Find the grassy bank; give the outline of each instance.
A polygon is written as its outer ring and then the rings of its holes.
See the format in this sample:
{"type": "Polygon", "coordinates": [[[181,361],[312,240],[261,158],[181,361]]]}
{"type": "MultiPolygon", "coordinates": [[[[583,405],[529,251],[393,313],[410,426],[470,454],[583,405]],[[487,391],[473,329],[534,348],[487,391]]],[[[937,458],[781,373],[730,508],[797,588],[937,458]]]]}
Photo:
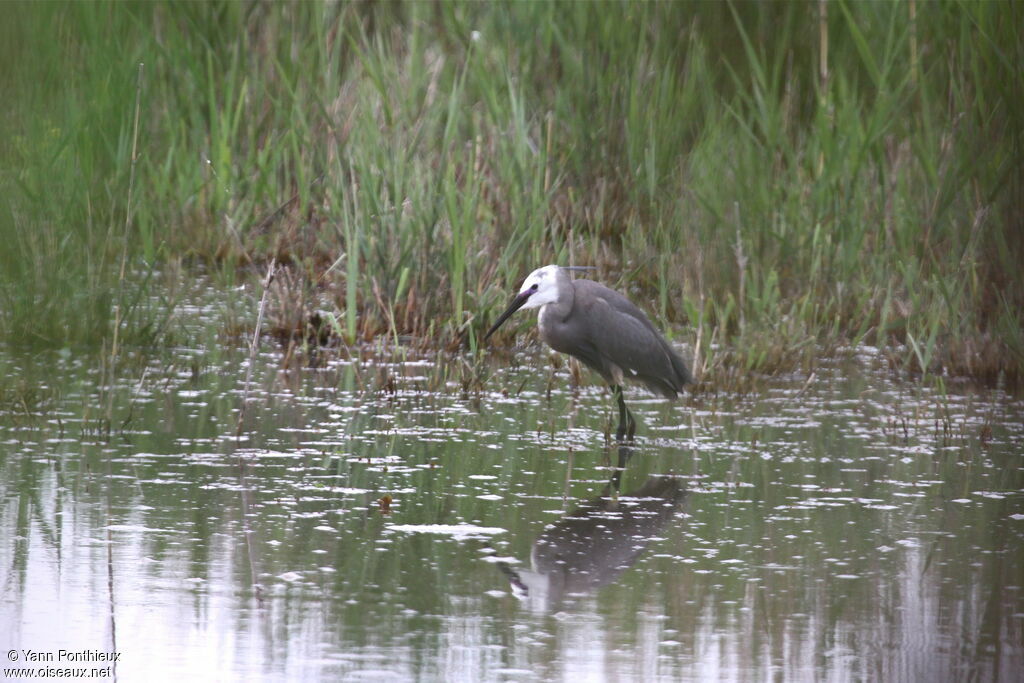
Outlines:
{"type": "Polygon", "coordinates": [[[1024,239],[1024,98],[1022,9],[1009,3],[467,3],[260,3],[31,4],[14,6],[3,30],[4,92],[16,93],[0,148],[2,276],[0,283],[0,337],[13,344],[104,343],[115,329],[127,343],[160,338],[162,314],[127,294],[152,267],[211,263],[225,283],[258,278],[272,255],[287,269],[272,288],[272,328],[281,337],[337,336],[348,342],[394,332],[438,346],[471,345],[529,269],[550,262],[595,265],[597,278],[624,289],[694,349],[707,378],[810,366],[822,347],[874,344],[901,370],[1019,381],[1024,375],[1024,239]],[[138,63],[142,69],[137,165],[131,175],[138,63]],[[128,256],[129,289],[121,278],[121,254],[128,256]]]}

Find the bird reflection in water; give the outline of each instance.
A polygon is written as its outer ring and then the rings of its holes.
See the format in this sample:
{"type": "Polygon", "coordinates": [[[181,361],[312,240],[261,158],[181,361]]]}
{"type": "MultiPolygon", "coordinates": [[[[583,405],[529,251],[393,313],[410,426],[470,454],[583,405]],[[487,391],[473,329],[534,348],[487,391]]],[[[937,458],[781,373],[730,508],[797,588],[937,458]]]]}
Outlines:
{"type": "Polygon", "coordinates": [[[657,537],[684,503],[688,493],[679,479],[669,476],[651,476],[638,489],[619,496],[622,474],[633,453],[633,448],[623,445],[618,448],[618,465],[601,495],[585,502],[564,517],[544,529],[533,545],[531,555],[531,570],[518,570],[506,563],[497,563],[509,580],[515,595],[539,612],[555,609],[566,597],[591,592],[614,581],[637,561],[653,538],[657,537]]]}

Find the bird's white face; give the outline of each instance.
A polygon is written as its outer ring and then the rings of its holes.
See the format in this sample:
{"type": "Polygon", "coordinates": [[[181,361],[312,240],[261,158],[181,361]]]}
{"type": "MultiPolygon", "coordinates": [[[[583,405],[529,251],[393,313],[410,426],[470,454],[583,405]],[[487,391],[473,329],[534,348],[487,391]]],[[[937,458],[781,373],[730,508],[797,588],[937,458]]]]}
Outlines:
{"type": "Polygon", "coordinates": [[[532,291],[529,297],[521,307],[525,309],[539,307],[557,301],[558,297],[558,289],[557,276],[559,267],[555,265],[547,265],[532,272],[525,280],[520,290],[520,295],[532,291]]]}

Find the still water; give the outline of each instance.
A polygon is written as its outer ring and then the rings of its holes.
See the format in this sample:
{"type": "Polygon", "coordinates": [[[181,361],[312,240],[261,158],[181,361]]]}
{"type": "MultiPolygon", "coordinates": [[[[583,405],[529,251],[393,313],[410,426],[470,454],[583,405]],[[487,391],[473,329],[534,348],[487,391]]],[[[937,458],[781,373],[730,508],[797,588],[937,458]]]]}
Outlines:
{"type": "Polygon", "coordinates": [[[821,364],[812,375],[773,380],[751,394],[690,394],[675,405],[635,390],[626,397],[641,423],[634,449],[608,445],[611,398],[593,383],[573,390],[567,370],[551,370],[546,354],[535,349],[476,368],[469,359],[366,353],[354,358],[259,355],[246,395],[246,352],[184,347],[159,360],[122,363],[121,380],[104,391],[100,359],[68,353],[0,356],[0,654],[3,668],[97,667],[102,680],[305,680],[592,681],[661,680],[1021,680],[1024,668],[1024,401],[996,390],[933,389],[897,382],[870,362],[870,349],[821,364]],[[59,652],[117,653],[117,661],[68,662],[59,652]]]}

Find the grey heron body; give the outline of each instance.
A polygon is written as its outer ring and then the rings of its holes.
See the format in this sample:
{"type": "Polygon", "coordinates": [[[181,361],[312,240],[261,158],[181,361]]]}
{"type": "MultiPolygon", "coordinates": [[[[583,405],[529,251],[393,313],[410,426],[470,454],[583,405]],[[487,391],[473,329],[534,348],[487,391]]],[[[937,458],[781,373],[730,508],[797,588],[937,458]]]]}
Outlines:
{"type": "Polygon", "coordinates": [[[684,362],[642,311],[621,294],[601,284],[585,279],[570,279],[567,269],[550,264],[531,272],[510,305],[485,335],[485,341],[516,311],[522,308],[540,308],[538,323],[541,339],[555,350],[572,356],[600,375],[611,388],[617,400],[619,412],[618,439],[633,438],[636,425],[632,414],[624,403],[622,384],[626,380],[642,384],[655,394],[675,399],[684,386],[693,380],[684,362]]]}

